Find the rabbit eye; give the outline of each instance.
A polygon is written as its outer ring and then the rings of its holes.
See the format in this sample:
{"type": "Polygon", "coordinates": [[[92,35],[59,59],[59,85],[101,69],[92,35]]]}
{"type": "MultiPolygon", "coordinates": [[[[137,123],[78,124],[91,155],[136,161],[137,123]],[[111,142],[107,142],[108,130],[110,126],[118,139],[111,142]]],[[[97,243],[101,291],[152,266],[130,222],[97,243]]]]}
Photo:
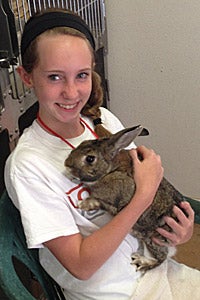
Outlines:
{"type": "Polygon", "coordinates": [[[88,155],[86,158],[86,162],[89,163],[93,163],[95,159],[95,156],[91,155],[88,155]]]}

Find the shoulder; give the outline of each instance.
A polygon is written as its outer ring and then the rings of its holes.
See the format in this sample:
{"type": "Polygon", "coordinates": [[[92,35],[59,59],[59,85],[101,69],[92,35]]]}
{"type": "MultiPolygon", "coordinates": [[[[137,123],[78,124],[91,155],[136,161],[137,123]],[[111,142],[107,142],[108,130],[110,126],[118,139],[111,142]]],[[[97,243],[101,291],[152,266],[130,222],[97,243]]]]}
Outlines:
{"type": "Polygon", "coordinates": [[[113,133],[114,133],[123,129],[124,127],[122,123],[118,117],[114,115],[111,111],[103,107],[100,108],[101,112],[101,117],[103,126],[104,126],[110,131],[113,133]]]}
{"type": "Polygon", "coordinates": [[[27,128],[19,139],[17,144],[15,148],[11,153],[7,160],[5,168],[5,172],[7,172],[11,175],[16,174],[26,175],[28,176],[33,175],[34,171],[42,170],[47,163],[45,146],[42,146],[42,140],[39,136],[38,138],[33,125],[31,125],[28,129],[27,128]]]}
{"type": "Polygon", "coordinates": [[[34,127],[32,124],[30,127],[25,130],[21,137],[20,137],[16,146],[12,152],[9,158],[9,160],[11,160],[15,161],[15,164],[18,164],[18,162],[31,161],[34,163],[36,157],[38,157],[39,147],[38,142],[40,142],[42,140],[36,137],[38,136],[35,134],[34,127]]]}
{"type": "Polygon", "coordinates": [[[31,151],[31,149],[20,147],[17,146],[7,159],[4,172],[5,174],[5,178],[10,178],[14,179],[19,178],[33,178],[33,177],[37,178],[42,175],[40,174],[45,172],[49,172],[49,164],[47,167],[47,163],[44,160],[42,156],[43,155],[38,155],[38,154],[31,151]]]}
{"type": "MultiPolygon", "coordinates": [[[[101,113],[102,125],[110,131],[110,132],[115,133],[123,129],[124,129],[124,125],[122,123],[112,112],[107,109],[103,107],[101,107],[101,113]]],[[[133,142],[125,149],[129,149],[136,148],[136,146],[134,142],[133,142]]]]}

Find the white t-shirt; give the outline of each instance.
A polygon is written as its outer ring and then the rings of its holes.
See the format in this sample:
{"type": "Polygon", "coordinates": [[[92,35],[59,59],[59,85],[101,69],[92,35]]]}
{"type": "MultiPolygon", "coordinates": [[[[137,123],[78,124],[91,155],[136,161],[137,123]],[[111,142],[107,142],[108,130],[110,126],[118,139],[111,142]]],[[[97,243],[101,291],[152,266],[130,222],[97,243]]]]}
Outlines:
{"type": "MultiPolygon", "coordinates": [[[[81,281],[72,276],[56,259],[47,248],[43,247],[44,242],[60,236],[66,236],[80,232],[83,236],[87,236],[108,222],[112,217],[106,212],[101,210],[86,212],[77,208],[77,202],[85,199],[88,195],[87,189],[82,185],[77,185],[71,182],[65,175],[64,161],[72,149],[60,139],[48,133],[40,127],[35,120],[32,125],[26,130],[19,140],[17,146],[7,160],[5,171],[5,181],[7,190],[13,202],[20,211],[28,246],[30,248],[40,248],[40,259],[41,263],[47,271],[60,285],[63,289],[67,299],[96,299],[110,299],[130,299],[135,287],[136,279],[140,277],[140,273],[135,271],[135,267],[131,263],[131,254],[136,251],[138,247],[138,243],[136,239],[130,235],[127,236],[116,251],[96,273],[88,281],[81,281]]],[[[111,112],[104,108],[101,108],[102,115],[101,118],[104,126],[113,133],[122,129],[123,127],[121,123],[111,112]]],[[[86,126],[83,134],[77,138],[69,139],[69,141],[75,148],[84,140],[96,138],[86,126]]],[[[93,129],[93,124],[89,118],[82,117],[89,126],[93,129]]],[[[133,143],[130,147],[134,147],[133,143]]]]}

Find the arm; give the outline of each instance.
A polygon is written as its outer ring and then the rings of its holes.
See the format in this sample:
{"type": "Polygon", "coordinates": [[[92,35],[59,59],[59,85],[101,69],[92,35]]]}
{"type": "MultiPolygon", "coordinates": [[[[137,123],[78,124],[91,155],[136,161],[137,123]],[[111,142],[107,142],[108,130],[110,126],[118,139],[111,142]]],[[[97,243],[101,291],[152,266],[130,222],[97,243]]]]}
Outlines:
{"type": "Polygon", "coordinates": [[[136,192],[130,203],[117,215],[107,224],[84,239],[80,234],[76,234],[68,236],[59,237],[49,241],[45,242],[45,246],[49,248],[49,249],[65,268],[75,276],[80,279],[85,280],[91,277],[114,252],[118,247],[140,216],[152,202],[163,175],[163,169],[161,165],[160,157],[151,150],[148,150],[144,147],[139,147],[138,150],[131,150],[130,153],[134,162],[134,167],[136,187],[136,192]],[[138,151],[142,154],[144,159],[142,162],[137,159],[137,152],[138,151]]]}

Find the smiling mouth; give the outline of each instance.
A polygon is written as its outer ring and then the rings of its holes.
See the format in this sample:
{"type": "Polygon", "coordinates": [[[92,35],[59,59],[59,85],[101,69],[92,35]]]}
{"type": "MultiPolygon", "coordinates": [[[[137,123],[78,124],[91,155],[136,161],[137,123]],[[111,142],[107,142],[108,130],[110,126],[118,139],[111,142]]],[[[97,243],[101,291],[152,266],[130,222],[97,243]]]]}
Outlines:
{"type": "Polygon", "coordinates": [[[79,104],[77,103],[73,104],[69,105],[70,104],[66,105],[57,103],[58,106],[67,110],[73,109],[79,104]]]}

